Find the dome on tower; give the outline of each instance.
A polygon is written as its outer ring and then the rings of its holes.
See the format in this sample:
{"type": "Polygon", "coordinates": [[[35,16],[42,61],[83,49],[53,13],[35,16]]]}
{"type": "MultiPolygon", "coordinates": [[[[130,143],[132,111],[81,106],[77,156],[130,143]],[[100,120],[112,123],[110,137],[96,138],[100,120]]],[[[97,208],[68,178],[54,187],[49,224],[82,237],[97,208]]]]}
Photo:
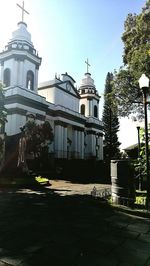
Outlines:
{"type": "Polygon", "coordinates": [[[19,41],[26,42],[32,46],[33,46],[32,42],[31,41],[31,35],[28,31],[27,28],[27,24],[23,22],[19,22],[18,25],[18,29],[16,30],[12,33],[12,37],[10,41],[10,42],[14,42],[19,41]]]}
{"type": "Polygon", "coordinates": [[[80,87],[84,87],[82,86],[87,87],[94,87],[95,89],[94,81],[91,77],[91,74],[89,73],[85,73],[85,75],[81,82],[81,83],[80,87]]]}

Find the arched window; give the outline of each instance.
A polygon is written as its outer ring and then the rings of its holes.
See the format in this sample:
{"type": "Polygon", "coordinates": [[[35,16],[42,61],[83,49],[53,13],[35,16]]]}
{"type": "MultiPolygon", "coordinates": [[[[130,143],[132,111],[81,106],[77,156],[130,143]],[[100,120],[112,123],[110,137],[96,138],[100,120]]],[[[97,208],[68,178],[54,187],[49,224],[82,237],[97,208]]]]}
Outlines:
{"type": "Polygon", "coordinates": [[[10,86],[10,81],[11,73],[9,68],[6,68],[4,71],[4,73],[3,82],[6,87],[10,86]]]}
{"type": "Polygon", "coordinates": [[[84,115],[85,115],[85,105],[83,103],[81,106],[81,114],[84,115]]]}
{"type": "Polygon", "coordinates": [[[98,117],[98,110],[96,104],[94,107],[94,117],[98,117]]]}
{"type": "Polygon", "coordinates": [[[31,90],[34,90],[34,74],[30,69],[27,73],[26,83],[26,87],[31,90]]]}

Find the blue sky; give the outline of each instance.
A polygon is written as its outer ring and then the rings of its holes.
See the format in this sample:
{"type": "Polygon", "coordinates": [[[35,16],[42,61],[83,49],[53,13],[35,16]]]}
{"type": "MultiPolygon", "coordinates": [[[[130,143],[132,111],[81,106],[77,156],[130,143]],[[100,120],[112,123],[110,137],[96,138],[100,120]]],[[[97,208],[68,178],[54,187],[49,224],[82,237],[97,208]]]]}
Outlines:
{"type": "MultiPolygon", "coordinates": [[[[90,71],[101,96],[104,90],[105,79],[108,72],[112,72],[117,69],[122,65],[122,59],[123,45],[121,40],[121,36],[123,32],[125,19],[128,13],[139,13],[146,2],[145,0],[61,0],[25,0],[25,6],[31,15],[25,15],[25,21],[27,22],[29,31],[32,35],[32,40],[42,59],[42,64],[39,73],[39,82],[53,78],[56,72],[60,74],[67,72],[77,81],[77,86],[80,86],[80,81],[86,71],[85,61],[88,56],[91,66],[90,71]]],[[[16,24],[21,20],[21,13],[15,2],[22,4],[22,0],[0,0],[1,15],[0,18],[0,31],[1,37],[0,50],[4,47],[6,43],[11,37],[11,32],[16,29],[16,24]]]]}

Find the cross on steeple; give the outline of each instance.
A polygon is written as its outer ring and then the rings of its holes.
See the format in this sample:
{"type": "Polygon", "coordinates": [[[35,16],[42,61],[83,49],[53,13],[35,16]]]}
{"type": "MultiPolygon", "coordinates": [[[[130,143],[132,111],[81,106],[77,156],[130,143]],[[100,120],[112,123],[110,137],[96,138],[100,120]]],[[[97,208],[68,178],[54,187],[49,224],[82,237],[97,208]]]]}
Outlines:
{"type": "Polygon", "coordinates": [[[22,6],[18,4],[17,5],[22,11],[22,22],[24,22],[24,13],[30,14],[29,13],[26,9],[25,11],[24,4],[24,0],[22,3],[22,6]]]}
{"type": "Polygon", "coordinates": [[[89,73],[89,66],[91,66],[88,61],[88,57],[86,62],[85,60],[85,62],[87,65],[87,73],[89,73]]]}

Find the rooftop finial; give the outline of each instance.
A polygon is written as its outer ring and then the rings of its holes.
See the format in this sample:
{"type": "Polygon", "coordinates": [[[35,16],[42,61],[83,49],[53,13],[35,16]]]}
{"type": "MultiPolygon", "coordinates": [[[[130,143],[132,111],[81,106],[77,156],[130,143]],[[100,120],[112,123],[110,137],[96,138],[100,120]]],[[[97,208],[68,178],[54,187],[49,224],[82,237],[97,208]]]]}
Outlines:
{"type": "Polygon", "coordinates": [[[87,73],[89,73],[89,66],[92,66],[89,64],[88,57],[86,62],[85,60],[85,62],[87,65],[87,73]]]}
{"type": "Polygon", "coordinates": [[[24,22],[24,13],[30,14],[29,13],[26,9],[25,11],[24,4],[24,0],[22,3],[22,6],[18,4],[17,5],[22,11],[22,22],[24,22]]]}

